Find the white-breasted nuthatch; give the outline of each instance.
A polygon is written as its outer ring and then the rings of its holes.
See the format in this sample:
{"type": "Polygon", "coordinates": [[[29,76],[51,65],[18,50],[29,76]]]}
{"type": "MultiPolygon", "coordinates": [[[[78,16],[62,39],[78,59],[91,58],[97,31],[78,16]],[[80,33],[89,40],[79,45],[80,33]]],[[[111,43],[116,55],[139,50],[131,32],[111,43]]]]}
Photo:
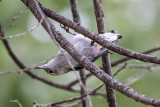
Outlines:
{"type": "MultiPolygon", "coordinates": [[[[73,71],[73,67],[74,69],[75,70],[79,70],[83,68],[83,66],[82,66],[72,57],[63,49],[61,48],[58,53],[57,56],[52,59],[45,64],[41,66],[36,67],[36,69],[44,69],[47,73],[55,76],[56,75],[60,75],[66,73],[70,71],[73,71]]],[[[93,62],[97,59],[104,53],[108,50],[107,49],[102,47],[102,46],[95,42],[91,45],[91,39],[87,38],[80,34],[76,34],[70,41],[71,43],[78,52],[82,54],[86,57],[92,62],[93,62]]],[[[99,34],[102,38],[112,43],[117,43],[119,38],[120,39],[123,37],[119,34],[118,34],[113,30],[110,31],[104,34],[99,34]]]]}

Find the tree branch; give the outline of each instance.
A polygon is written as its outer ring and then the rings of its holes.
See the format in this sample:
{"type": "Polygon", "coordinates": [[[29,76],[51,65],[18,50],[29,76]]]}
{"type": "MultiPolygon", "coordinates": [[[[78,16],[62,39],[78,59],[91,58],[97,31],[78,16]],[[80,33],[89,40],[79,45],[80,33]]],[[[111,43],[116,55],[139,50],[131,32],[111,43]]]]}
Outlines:
{"type": "Polygon", "coordinates": [[[24,14],[29,10],[27,9],[23,9],[25,10],[21,10],[17,15],[12,18],[11,22],[7,25],[6,29],[7,29],[13,26],[17,20],[21,18],[23,14],[24,14]]]}
{"type": "MultiPolygon", "coordinates": [[[[113,66],[115,66],[119,64],[127,61],[133,59],[129,57],[125,57],[120,59],[116,61],[115,61],[112,63],[110,64],[113,66]]],[[[139,53],[146,54],[147,54],[160,50],[160,46],[158,47],[147,50],[143,52],[141,52],[139,53]]]]}
{"type": "MultiPolygon", "coordinates": [[[[102,1],[100,0],[93,0],[94,4],[94,9],[97,23],[98,33],[101,34],[105,33],[106,31],[105,25],[104,22],[104,15],[102,7],[102,1]]],[[[106,83],[106,88],[107,100],[109,107],[117,107],[116,98],[114,89],[108,86],[107,85],[106,83]]],[[[108,52],[108,50],[106,53],[102,55],[102,59],[103,67],[104,73],[105,71],[108,75],[112,76],[111,64],[110,60],[110,56],[108,52]]]]}
{"type": "MultiPolygon", "coordinates": [[[[77,78],[76,80],[71,81],[73,82],[68,83],[68,86],[71,87],[78,83],[79,82],[77,78]]],[[[90,77],[91,75],[92,77],[92,73],[88,73],[86,76],[86,79],[90,77]]]]}
{"type": "Polygon", "coordinates": [[[70,0],[71,4],[71,8],[73,17],[73,21],[78,24],[80,24],[81,20],[80,22],[80,16],[78,10],[77,0],[70,0]]]}
{"type": "Polygon", "coordinates": [[[53,106],[59,105],[65,103],[71,102],[77,100],[79,100],[86,96],[86,93],[85,95],[78,97],[71,98],[64,100],[53,103],[43,104],[39,104],[36,102],[34,102],[34,107],[40,107],[53,106]]]}
{"type": "MultiPolygon", "coordinates": [[[[86,94],[87,92],[86,92],[86,89],[83,88],[86,88],[86,75],[85,75],[85,69],[80,70],[80,77],[81,77],[81,81],[82,81],[83,86],[81,86],[81,95],[83,95],[86,94]],[[84,86],[84,87],[83,87],[84,86]]],[[[82,107],[88,107],[87,97],[84,97],[82,98],[82,105],[83,105],[82,107]]]]}
{"type": "MultiPolygon", "coordinates": [[[[30,69],[26,70],[25,71],[26,75],[27,74],[34,79],[40,80],[42,82],[54,87],[59,88],[70,91],[76,92],[79,90],[69,87],[67,86],[69,85],[65,85],[57,83],[56,83],[45,78],[37,75],[33,73],[30,69]]],[[[2,41],[7,50],[8,53],[15,63],[19,68],[24,69],[29,68],[25,66],[15,54],[12,49],[7,39],[4,39],[2,41]]],[[[5,38],[5,35],[3,30],[1,26],[1,23],[0,25],[0,37],[4,37],[5,38]]]]}
{"type": "Polygon", "coordinates": [[[17,37],[21,37],[33,31],[34,30],[41,24],[42,20],[40,22],[33,27],[22,33],[11,36],[5,37],[0,37],[0,41],[2,39],[11,39],[17,37]]]}
{"type": "Polygon", "coordinates": [[[10,102],[15,103],[17,103],[19,107],[23,107],[21,103],[16,99],[17,100],[10,100],[10,102]]]}
{"type": "Polygon", "coordinates": [[[70,20],[54,12],[49,9],[46,8],[41,5],[40,6],[45,14],[49,17],[58,22],[64,25],[69,27],[70,28],[71,28],[77,32],[80,33],[89,38],[96,41],[96,42],[104,47],[109,49],[119,54],[136,59],[141,61],[153,63],[160,64],[160,58],[153,56],[143,54],[127,49],[124,48],[116,45],[109,42],[108,42],[95,34],[96,33],[90,32],[87,28],[86,30],[83,26],[79,25],[78,25],[70,20]]]}
{"type": "MultiPolygon", "coordinates": [[[[80,25],[80,16],[78,11],[78,7],[77,0],[70,0],[71,4],[71,8],[73,17],[73,21],[80,25]]],[[[81,69],[79,73],[80,75],[82,84],[81,89],[81,95],[83,95],[87,93],[86,90],[87,92],[86,87],[86,79],[85,70],[83,67],[82,71],[81,69]]],[[[88,97],[83,97],[82,100],[82,106],[84,107],[88,107],[87,98],[88,97]]]]}
{"type": "MultiPolygon", "coordinates": [[[[124,57],[124,58],[119,59],[111,63],[111,67],[113,67],[117,66],[117,65],[127,61],[133,58],[124,57]]],[[[139,53],[147,54],[155,52],[160,50],[160,47],[155,47],[157,48],[154,48],[147,50],[143,52],[141,52],[139,53]]],[[[70,88],[71,87],[74,85],[78,83],[78,79],[77,79],[73,81],[68,84],[70,88]]],[[[86,76],[86,80],[87,79],[91,76],[92,76],[92,73],[88,73],[86,76]]]]}

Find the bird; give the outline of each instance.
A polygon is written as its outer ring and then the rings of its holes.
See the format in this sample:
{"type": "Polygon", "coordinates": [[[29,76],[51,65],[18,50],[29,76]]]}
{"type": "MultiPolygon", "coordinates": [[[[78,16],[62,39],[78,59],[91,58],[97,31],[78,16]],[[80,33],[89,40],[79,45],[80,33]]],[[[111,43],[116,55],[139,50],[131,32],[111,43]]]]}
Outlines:
{"type": "MultiPolygon", "coordinates": [[[[55,76],[61,75],[71,71],[83,69],[81,68],[85,68],[77,62],[73,57],[69,55],[67,51],[66,51],[62,48],[60,48],[60,49],[56,56],[43,65],[35,67],[35,69],[44,69],[47,73],[52,75],[55,76]]],[[[69,41],[79,53],[83,54],[86,57],[92,62],[96,61],[99,57],[103,55],[107,50],[107,49],[98,44],[99,43],[94,42],[90,39],[82,35],[83,34],[76,33],[69,41]]],[[[118,34],[113,30],[112,30],[108,32],[103,34],[99,34],[97,35],[101,37],[105,40],[106,40],[111,43],[115,44],[119,41],[118,40],[122,38],[123,37],[119,34],[118,34]]]]}

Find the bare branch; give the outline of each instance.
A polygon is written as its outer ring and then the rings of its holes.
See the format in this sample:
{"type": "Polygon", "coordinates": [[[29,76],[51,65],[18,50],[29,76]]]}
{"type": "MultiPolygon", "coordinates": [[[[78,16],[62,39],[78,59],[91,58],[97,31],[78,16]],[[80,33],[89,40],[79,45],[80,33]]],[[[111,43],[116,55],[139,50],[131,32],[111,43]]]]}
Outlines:
{"type": "MultiPolygon", "coordinates": [[[[131,60],[131,58],[125,57],[123,58],[122,58],[118,60],[111,63],[111,66],[114,67],[121,63],[125,62],[129,60],[131,60]]],[[[160,50],[160,47],[155,47],[157,48],[154,48],[147,50],[143,52],[140,52],[144,54],[149,54],[160,50]]],[[[73,81],[68,84],[69,86],[70,87],[71,87],[77,83],[78,83],[78,80],[77,79],[73,81]]],[[[93,75],[90,73],[86,75],[86,79],[87,79],[91,76],[93,75]]],[[[101,66],[100,68],[102,68],[101,66]]]]}
{"type": "MultiPolygon", "coordinates": [[[[106,89],[107,99],[109,107],[117,107],[116,97],[115,94],[115,90],[106,84],[106,89]]],[[[104,70],[108,75],[112,76],[112,73],[111,66],[109,53],[105,53],[102,58],[103,64],[103,68],[104,70]]]]}
{"type": "MultiPolygon", "coordinates": [[[[64,100],[53,103],[41,104],[40,104],[36,102],[34,102],[34,106],[32,107],[40,107],[53,106],[58,107],[56,106],[60,107],[58,106],[64,106],[61,104],[66,103],[67,103],[77,100],[79,101],[75,102],[75,106],[78,102],[81,103],[82,101],[82,99],[88,95],[86,94],[83,95],[78,97],[71,98],[64,100]],[[79,102],[80,100],[81,102],[79,102]]],[[[97,93],[95,92],[96,88],[94,91],[89,93],[89,95],[94,95],[97,93]]],[[[102,95],[105,96],[105,94],[102,95]]],[[[70,107],[72,105],[71,103],[70,107]]],[[[98,90],[98,87],[97,88],[98,90]]],[[[73,103],[73,105],[74,105],[74,104],[73,103]]],[[[67,105],[67,107],[68,107],[68,106],[67,105]]]]}
{"type": "Polygon", "coordinates": [[[126,67],[124,68],[129,69],[148,69],[149,70],[160,65],[156,64],[148,65],[130,65],[132,64],[128,65],[130,64],[126,65],[126,67]]]}
{"type": "MultiPolygon", "coordinates": [[[[104,86],[104,83],[101,84],[94,89],[93,89],[91,93],[93,94],[97,92],[95,91],[97,91],[102,87],[104,86]]],[[[105,95],[105,97],[106,97],[106,96],[105,95]]]]}
{"type": "Polygon", "coordinates": [[[117,72],[113,74],[113,78],[114,77],[121,71],[126,68],[127,64],[126,62],[121,68],[117,70],[117,72]]]}
{"type": "Polygon", "coordinates": [[[23,72],[18,71],[12,72],[6,71],[8,72],[0,72],[0,75],[11,74],[21,74],[23,72]]]}
{"type": "Polygon", "coordinates": [[[26,68],[14,71],[8,71],[0,72],[0,75],[9,74],[20,74],[27,71],[32,69],[33,68],[37,67],[37,66],[48,62],[48,60],[44,60],[46,61],[43,61],[39,63],[35,64],[30,67],[26,67],[26,68]]]}
{"type": "Polygon", "coordinates": [[[79,100],[73,103],[74,104],[62,105],[56,105],[56,107],[75,107],[83,102],[81,101],[83,100],[79,100]]]}
{"type": "Polygon", "coordinates": [[[102,1],[100,0],[93,0],[94,4],[94,10],[96,18],[98,31],[99,34],[102,34],[106,32],[106,30],[104,22],[104,15],[102,7],[102,1]]]}
{"type": "MultiPolygon", "coordinates": [[[[83,69],[79,71],[79,73],[81,78],[82,84],[83,82],[84,87],[81,86],[81,95],[87,94],[86,89],[83,88],[86,88],[86,83],[85,79],[86,81],[85,69],[83,67],[83,69]]],[[[88,107],[88,106],[87,98],[85,97],[83,97],[82,100],[82,104],[83,106],[81,107],[88,107]]],[[[90,102],[91,103],[90,99],[89,97],[88,99],[90,102]]]]}
{"type": "Polygon", "coordinates": [[[126,85],[130,85],[130,84],[134,83],[148,74],[152,72],[153,72],[152,68],[151,70],[146,70],[140,73],[138,73],[126,79],[127,80],[122,81],[122,83],[126,85]]]}
{"type": "MultiPolygon", "coordinates": [[[[113,77],[117,75],[120,71],[126,68],[133,69],[133,68],[140,69],[147,69],[147,71],[145,71],[139,74],[138,72],[136,75],[135,75],[128,78],[122,82],[123,84],[128,85],[129,85],[143,77],[147,74],[152,72],[154,69],[155,68],[159,66],[157,65],[143,66],[131,66],[126,64],[128,63],[125,63],[121,68],[117,70],[117,71],[113,76],[113,77]]],[[[94,94],[95,93],[102,87],[104,86],[104,83],[101,84],[91,91],[90,93],[94,94]]]]}
{"type": "Polygon", "coordinates": [[[124,69],[146,69],[150,71],[154,68],[160,65],[155,64],[147,66],[146,65],[144,66],[145,65],[140,65],[136,66],[135,64],[135,66],[131,65],[129,65],[126,63],[122,66],[121,67],[121,68],[117,70],[117,71],[113,76],[113,77],[117,75],[118,73],[124,69]]]}
{"type": "Polygon", "coordinates": [[[76,97],[64,100],[58,102],[45,104],[39,104],[36,102],[34,102],[34,107],[43,107],[50,106],[54,106],[65,103],[71,102],[77,100],[79,100],[86,96],[86,93],[85,95],[78,97],[76,97]]]}
{"type": "Polygon", "coordinates": [[[20,37],[24,36],[29,33],[36,29],[42,22],[44,20],[40,20],[40,22],[33,27],[22,33],[11,36],[5,37],[0,37],[1,40],[7,39],[11,39],[16,37],[20,37]]]}
{"type": "Polygon", "coordinates": [[[78,24],[80,24],[81,20],[80,22],[80,16],[78,10],[77,0],[70,0],[71,4],[71,8],[73,17],[73,21],[78,24]]]}
{"type": "MultiPolygon", "coordinates": [[[[104,15],[102,7],[102,1],[100,0],[93,0],[94,4],[94,9],[97,23],[98,33],[101,34],[105,33],[106,31],[105,25],[104,22],[104,15]]],[[[109,107],[117,107],[116,98],[115,94],[114,89],[108,86],[107,85],[106,83],[106,88],[107,100],[109,107]]],[[[102,55],[103,68],[104,72],[105,72],[109,75],[112,76],[111,64],[110,60],[110,56],[108,52],[108,50],[106,53],[102,55]]]]}
{"type": "Polygon", "coordinates": [[[87,99],[86,98],[88,98],[88,100],[90,103],[89,103],[91,106],[90,107],[92,107],[92,104],[89,95],[88,95],[88,92],[86,86],[85,86],[86,85],[84,79],[85,79],[84,77],[85,77],[85,73],[84,73],[85,72],[84,69],[80,70],[80,76],[78,74],[74,68],[71,62],[70,62],[70,60],[67,58],[67,56],[65,55],[68,62],[70,66],[76,75],[78,80],[81,88],[81,95],[87,94],[87,97],[82,99],[82,103],[85,104],[84,106],[87,106],[87,99]],[[81,73],[83,73],[82,75],[81,73]],[[84,76],[82,77],[82,76],[84,76]],[[81,76],[81,77],[80,76],[81,76]],[[84,99],[84,100],[83,100],[84,99]]]}
{"type": "MultiPolygon", "coordinates": [[[[70,87],[71,87],[78,83],[79,82],[77,78],[76,80],[74,80],[67,85],[70,87]]],[[[88,73],[86,76],[86,79],[90,77],[91,75],[92,77],[92,73],[88,73]]]]}
{"type": "MultiPolygon", "coordinates": [[[[116,61],[115,61],[112,63],[110,64],[113,66],[115,66],[119,64],[127,61],[132,59],[133,58],[125,57],[120,59],[116,61]]],[[[160,50],[160,46],[158,47],[147,50],[143,52],[141,52],[139,53],[147,54],[157,51],[159,51],[160,50]]]]}
{"type": "MultiPolygon", "coordinates": [[[[75,92],[79,91],[79,90],[69,87],[66,85],[61,84],[57,83],[56,83],[45,78],[37,75],[35,74],[30,70],[26,70],[26,72],[24,72],[34,79],[36,79],[42,82],[54,87],[59,88],[70,91],[75,92]]],[[[18,58],[13,51],[7,39],[3,39],[5,40],[2,40],[4,45],[6,48],[8,52],[8,53],[13,60],[17,65],[18,67],[22,69],[26,69],[27,68],[20,60],[19,58],[18,60],[18,58]]],[[[5,35],[3,30],[1,26],[1,23],[0,26],[0,37],[5,37],[5,35]]]]}
{"type": "Polygon", "coordinates": [[[25,10],[21,10],[18,14],[19,15],[14,16],[11,21],[7,26],[7,29],[13,26],[15,22],[16,21],[21,18],[23,14],[24,14],[29,10],[27,9],[23,9],[25,10]]]}
{"type": "MultiPolygon", "coordinates": [[[[132,98],[139,102],[150,105],[156,106],[160,106],[160,101],[158,100],[148,98],[140,94],[139,94],[131,88],[128,87],[118,82],[118,81],[111,77],[107,74],[106,74],[100,69],[92,63],[84,56],[74,49],[73,45],[64,38],[61,33],[59,33],[53,25],[47,18],[42,11],[40,13],[39,10],[40,10],[38,5],[37,7],[37,1],[35,0],[21,0],[31,11],[35,16],[38,20],[41,20],[42,14],[44,18],[45,16],[45,21],[42,22],[42,26],[49,32],[49,29],[51,30],[53,35],[49,35],[52,36],[54,36],[55,40],[60,44],[63,49],[64,49],[77,61],[88,70],[94,74],[97,77],[109,86],[122,93],[127,96],[132,98]],[[49,25],[49,28],[48,27],[47,25],[49,25]],[[37,8],[38,6],[38,10],[37,8]]],[[[159,61],[159,57],[157,60],[157,57],[148,56],[144,56],[143,54],[137,57],[139,58],[139,59],[152,62],[156,62],[159,61]],[[144,58],[148,57],[147,58],[147,59],[144,58]],[[151,58],[152,58],[154,59],[150,59],[151,58]],[[156,58],[156,61],[155,59],[156,58]]],[[[101,42],[100,44],[104,43],[105,44],[101,46],[108,46],[116,50],[117,48],[116,48],[117,46],[112,44],[108,43],[108,42],[103,40],[100,37],[96,36],[95,37],[95,38],[97,41],[101,42]],[[103,41],[99,41],[100,40],[102,40],[103,41]]],[[[131,55],[128,56],[136,56],[140,54],[138,53],[136,53],[125,49],[121,48],[119,48],[121,50],[118,52],[122,52],[122,54],[124,54],[123,52],[130,52],[131,55]],[[134,53],[136,54],[133,54],[134,53]]]]}
{"type": "MultiPolygon", "coordinates": [[[[77,0],[70,0],[72,13],[73,17],[73,21],[80,25],[80,16],[78,10],[77,0]]],[[[83,67],[83,69],[79,71],[79,72],[81,79],[80,79],[82,84],[81,87],[81,95],[82,95],[89,93],[85,91],[87,91],[86,86],[86,80],[85,82],[86,79],[85,70],[83,67]]],[[[88,107],[88,105],[87,98],[85,97],[83,97],[82,100],[82,106],[84,107],[88,107]]],[[[86,96],[88,96],[88,101],[90,99],[88,95],[86,96]]]]}
{"type": "MultiPolygon", "coordinates": [[[[33,107],[46,107],[46,106],[54,106],[57,107],[57,106],[59,107],[59,106],[64,106],[62,105],[63,103],[68,103],[76,100],[79,100],[77,102],[75,102],[75,104],[74,103],[70,105],[71,106],[71,105],[76,105],[78,102],[81,103],[83,98],[87,96],[87,94],[84,94],[84,95],[78,97],[74,97],[74,98],[69,98],[70,99],[62,100],[62,101],[59,101],[54,103],[40,104],[36,102],[32,103],[34,104],[33,107]],[[80,101],[80,102],[79,102],[80,101]]],[[[95,91],[89,93],[90,95],[93,95],[97,93],[95,91]]],[[[98,88],[97,88],[98,89],[98,88]]],[[[96,90],[96,89],[95,90],[96,90]]],[[[105,94],[104,94],[105,95],[105,94]]],[[[68,107],[68,106],[67,107],[68,107]]]]}
{"type": "Polygon", "coordinates": [[[96,42],[104,47],[109,49],[119,54],[136,59],[141,61],[153,63],[160,64],[160,58],[153,56],[143,54],[127,49],[124,48],[116,45],[109,42],[108,42],[95,34],[96,33],[91,32],[83,27],[84,26],[78,25],[70,20],[50,10],[46,8],[41,5],[40,6],[46,15],[51,18],[55,20],[64,25],[69,26],[67,27],[71,28],[77,32],[82,34],[91,39],[96,41],[96,42]]]}

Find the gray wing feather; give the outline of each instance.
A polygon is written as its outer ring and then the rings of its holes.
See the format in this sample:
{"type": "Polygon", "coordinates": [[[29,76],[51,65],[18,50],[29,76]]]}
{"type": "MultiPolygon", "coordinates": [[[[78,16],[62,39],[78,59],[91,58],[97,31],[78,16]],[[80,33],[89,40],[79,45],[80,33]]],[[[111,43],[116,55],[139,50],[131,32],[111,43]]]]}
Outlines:
{"type": "Polygon", "coordinates": [[[95,57],[93,57],[95,58],[90,61],[93,62],[95,61],[107,51],[107,49],[102,47],[95,57]]]}

